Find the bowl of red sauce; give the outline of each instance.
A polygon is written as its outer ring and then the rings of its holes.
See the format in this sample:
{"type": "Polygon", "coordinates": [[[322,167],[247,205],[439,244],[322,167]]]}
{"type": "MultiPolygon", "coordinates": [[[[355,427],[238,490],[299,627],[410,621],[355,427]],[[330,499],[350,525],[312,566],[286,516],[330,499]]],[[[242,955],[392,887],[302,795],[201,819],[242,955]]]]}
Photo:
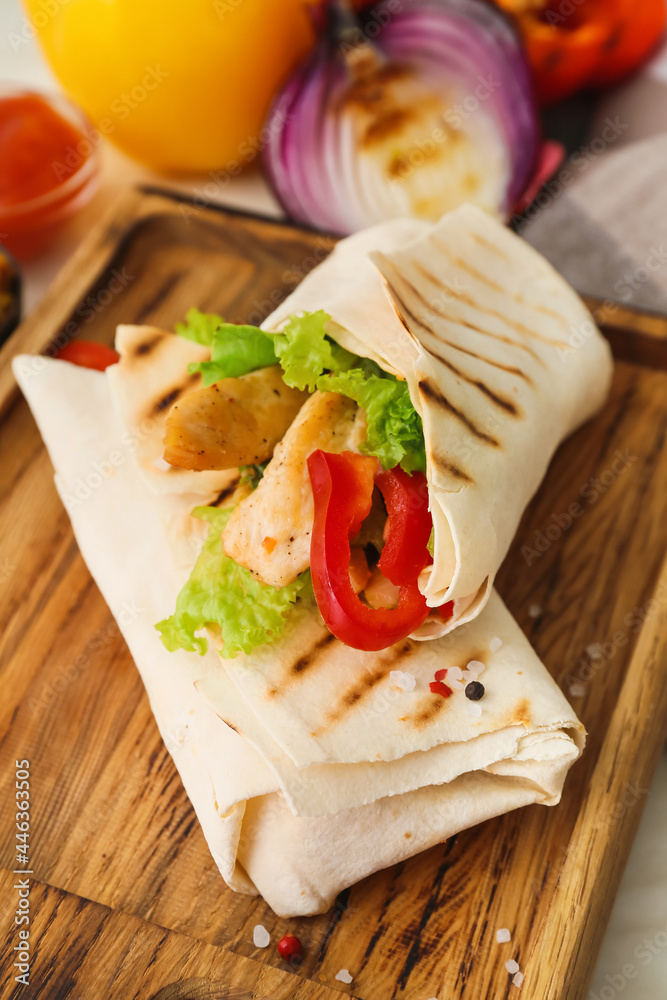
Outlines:
{"type": "Polygon", "coordinates": [[[92,129],[82,112],[65,98],[58,95],[48,95],[6,84],[0,84],[0,242],[18,258],[26,259],[45,249],[59,233],[65,224],[94,194],[99,180],[99,154],[92,137],[92,129]]]}

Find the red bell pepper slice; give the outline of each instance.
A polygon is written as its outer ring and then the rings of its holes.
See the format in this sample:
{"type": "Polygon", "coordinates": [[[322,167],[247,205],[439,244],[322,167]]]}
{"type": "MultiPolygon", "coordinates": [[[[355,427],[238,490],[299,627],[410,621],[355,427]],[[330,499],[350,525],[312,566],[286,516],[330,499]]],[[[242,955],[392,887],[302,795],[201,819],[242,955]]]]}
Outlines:
{"type": "Polygon", "coordinates": [[[377,459],[350,452],[331,454],[318,449],[308,457],[308,467],[314,500],[314,521],[311,545],[311,570],[315,595],[322,616],[330,631],[349,646],[364,650],[381,650],[405,638],[423,623],[430,610],[418,586],[418,575],[431,560],[427,547],[432,524],[428,506],[427,478],[420,472],[409,475],[399,468],[388,471],[379,471],[377,459]],[[349,576],[350,542],[370,512],[374,485],[382,492],[388,512],[389,534],[379,562],[380,570],[400,589],[398,606],[392,609],[373,609],[364,604],[354,592],[349,576]]]}

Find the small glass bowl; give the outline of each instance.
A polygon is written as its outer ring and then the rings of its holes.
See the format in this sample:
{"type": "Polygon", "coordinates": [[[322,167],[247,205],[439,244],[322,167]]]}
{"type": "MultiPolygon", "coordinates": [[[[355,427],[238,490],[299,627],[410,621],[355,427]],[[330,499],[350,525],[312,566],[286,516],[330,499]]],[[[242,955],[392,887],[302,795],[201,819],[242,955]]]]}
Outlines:
{"type": "Polygon", "coordinates": [[[64,96],[44,93],[33,89],[3,82],[0,86],[0,100],[10,97],[33,96],[40,98],[81,133],[81,138],[74,150],[68,153],[69,161],[65,164],[71,172],[63,181],[51,190],[31,199],[11,205],[0,205],[0,243],[19,259],[25,260],[44,250],[58,235],[67,221],[89,201],[98,188],[100,171],[99,134],[96,138],[91,124],[81,110],[64,96]]]}

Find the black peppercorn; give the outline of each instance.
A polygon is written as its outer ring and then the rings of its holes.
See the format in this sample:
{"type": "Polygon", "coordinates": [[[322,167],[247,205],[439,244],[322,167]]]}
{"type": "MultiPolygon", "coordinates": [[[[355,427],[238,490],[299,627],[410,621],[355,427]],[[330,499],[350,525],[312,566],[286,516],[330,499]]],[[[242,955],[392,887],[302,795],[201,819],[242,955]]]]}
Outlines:
{"type": "Polygon", "coordinates": [[[472,681],[465,687],[465,694],[467,698],[473,701],[478,701],[484,696],[485,692],[484,685],[478,681],[472,681]]]}

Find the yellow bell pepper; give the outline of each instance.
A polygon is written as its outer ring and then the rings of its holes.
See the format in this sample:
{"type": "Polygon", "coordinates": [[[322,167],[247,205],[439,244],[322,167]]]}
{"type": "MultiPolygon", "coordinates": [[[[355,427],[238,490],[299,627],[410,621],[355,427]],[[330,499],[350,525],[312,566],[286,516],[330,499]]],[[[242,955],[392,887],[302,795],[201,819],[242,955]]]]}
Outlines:
{"type": "Polygon", "coordinates": [[[65,3],[24,0],[28,15],[51,66],[67,92],[83,107],[99,131],[129,154],[154,168],[171,172],[209,171],[235,167],[255,158],[261,143],[261,128],[273,96],[313,44],[313,32],[305,0],[145,0],[69,0],[65,3]]]}

